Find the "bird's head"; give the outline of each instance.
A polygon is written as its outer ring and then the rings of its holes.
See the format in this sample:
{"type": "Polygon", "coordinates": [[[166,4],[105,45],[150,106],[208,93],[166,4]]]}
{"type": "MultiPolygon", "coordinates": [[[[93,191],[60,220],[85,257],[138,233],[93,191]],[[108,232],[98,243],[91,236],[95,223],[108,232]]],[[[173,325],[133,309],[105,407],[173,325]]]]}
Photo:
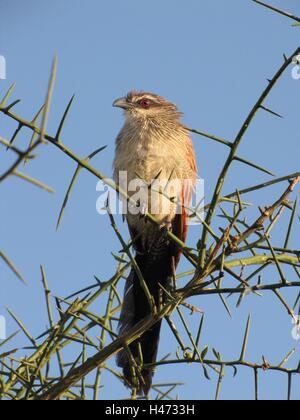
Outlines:
{"type": "Polygon", "coordinates": [[[178,120],[182,114],[178,111],[176,106],[162,97],[152,93],[132,91],[133,92],[128,93],[126,97],[120,98],[114,101],[113,106],[121,108],[125,110],[125,116],[129,119],[152,119],[157,118],[178,120]]]}

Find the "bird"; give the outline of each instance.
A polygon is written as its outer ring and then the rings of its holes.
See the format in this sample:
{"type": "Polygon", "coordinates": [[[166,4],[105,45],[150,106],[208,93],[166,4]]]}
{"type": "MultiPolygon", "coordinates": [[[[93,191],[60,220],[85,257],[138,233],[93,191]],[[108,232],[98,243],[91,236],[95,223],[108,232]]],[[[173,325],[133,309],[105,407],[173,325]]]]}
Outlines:
{"type": "MultiPolygon", "coordinates": [[[[113,106],[124,110],[125,122],[116,139],[113,169],[115,183],[127,191],[129,196],[135,199],[136,206],[130,206],[126,199],[124,217],[127,222],[135,252],[135,261],[138,269],[132,268],[125,285],[123,302],[119,320],[118,331],[120,337],[151,313],[151,304],[139,277],[142,277],[157,308],[165,299],[165,290],[170,290],[174,281],[174,275],[180,259],[181,249],[169,238],[168,231],[185,243],[188,227],[188,211],[197,177],[197,168],[193,145],[189,130],[181,121],[182,114],[175,105],[163,97],[152,93],[141,91],[131,91],[125,96],[114,101],[113,106]],[[153,215],[157,223],[151,223],[145,216],[146,212],[153,215]]],[[[137,394],[147,396],[151,388],[155,369],[144,367],[136,372],[139,360],[144,365],[154,365],[157,358],[161,325],[161,320],[129,346],[129,350],[123,348],[117,355],[117,364],[123,371],[125,385],[136,390],[137,394]]]]}

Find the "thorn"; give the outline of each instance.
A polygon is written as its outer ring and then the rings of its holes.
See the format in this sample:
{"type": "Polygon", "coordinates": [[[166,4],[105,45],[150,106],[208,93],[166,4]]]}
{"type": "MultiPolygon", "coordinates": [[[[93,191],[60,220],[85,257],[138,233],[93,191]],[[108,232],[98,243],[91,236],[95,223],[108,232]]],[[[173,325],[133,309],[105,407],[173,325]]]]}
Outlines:
{"type": "Polygon", "coordinates": [[[22,101],[19,99],[17,100],[16,100],[6,107],[5,110],[7,112],[10,110],[16,105],[22,101]]]}
{"type": "Polygon", "coordinates": [[[270,109],[262,105],[260,105],[260,108],[271,114],[276,116],[280,118],[284,118],[283,116],[278,113],[277,113],[274,111],[273,111],[270,109]]]}

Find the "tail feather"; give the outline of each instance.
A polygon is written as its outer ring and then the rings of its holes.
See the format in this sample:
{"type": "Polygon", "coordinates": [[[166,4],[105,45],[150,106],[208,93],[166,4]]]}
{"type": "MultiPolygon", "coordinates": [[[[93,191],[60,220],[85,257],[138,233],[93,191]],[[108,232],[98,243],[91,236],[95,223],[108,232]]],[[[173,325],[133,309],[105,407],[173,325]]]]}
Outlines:
{"type": "MultiPolygon", "coordinates": [[[[166,234],[162,230],[158,230],[148,252],[140,253],[136,254],[136,260],[150,293],[154,299],[156,305],[158,306],[162,295],[161,285],[164,289],[168,289],[173,273],[173,267],[178,265],[180,255],[180,251],[177,246],[170,242],[166,234]]],[[[149,315],[151,310],[148,300],[140,284],[137,274],[132,270],[127,280],[125,287],[124,297],[119,324],[119,334],[122,335],[140,321],[149,315]]],[[[126,350],[122,350],[117,356],[117,362],[118,366],[123,368],[123,372],[126,385],[136,388],[139,394],[143,394],[147,395],[152,385],[152,379],[154,372],[153,368],[143,368],[141,372],[137,372],[139,375],[134,375],[132,359],[126,350]]],[[[140,360],[139,353],[139,343],[142,353],[143,365],[155,364],[157,357],[161,324],[160,320],[152,328],[145,332],[140,339],[129,346],[130,353],[136,361],[140,360]]],[[[175,219],[172,228],[173,233],[184,241],[186,234],[186,221],[183,215],[178,215],[175,219]]]]}
{"type": "MultiPolygon", "coordinates": [[[[123,372],[125,383],[127,386],[136,388],[138,394],[142,394],[147,395],[151,389],[153,374],[154,376],[154,369],[152,368],[142,369],[139,373],[134,370],[128,354],[126,351],[121,351],[118,359],[118,365],[123,368],[123,372]]],[[[160,320],[152,329],[147,331],[139,341],[142,352],[144,364],[148,364],[155,363],[157,356],[161,324],[160,320]]],[[[137,341],[129,346],[130,352],[134,359],[137,359],[139,351],[137,341]]]]}
{"type": "MultiPolygon", "coordinates": [[[[132,270],[127,280],[125,288],[123,304],[119,324],[119,334],[122,335],[132,327],[150,314],[150,305],[140,284],[140,282],[134,270],[132,270]]],[[[137,255],[136,260],[142,273],[143,277],[154,300],[157,306],[161,297],[161,291],[160,284],[167,289],[172,267],[172,261],[169,255],[160,255],[164,258],[155,259],[145,256],[137,255]]],[[[150,329],[146,331],[140,339],[129,346],[129,349],[134,359],[139,361],[139,345],[142,352],[143,365],[156,363],[161,325],[161,320],[150,329]]],[[[133,368],[128,351],[123,350],[117,354],[117,362],[118,366],[123,368],[123,372],[126,384],[131,387],[136,387],[139,394],[148,394],[151,387],[154,369],[143,369],[136,377],[138,382],[134,384],[133,368]]]]}

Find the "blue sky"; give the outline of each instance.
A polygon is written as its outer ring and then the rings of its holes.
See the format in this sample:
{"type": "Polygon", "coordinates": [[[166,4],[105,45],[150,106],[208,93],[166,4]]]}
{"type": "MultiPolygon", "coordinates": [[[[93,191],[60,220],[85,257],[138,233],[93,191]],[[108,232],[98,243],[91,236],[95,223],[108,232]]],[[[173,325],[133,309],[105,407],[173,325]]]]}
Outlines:
{"type": "MultiPolygon", "coordinates": [[[[292,27],[288,19],[257,6],[248,0],[191,0],[187,1],[93,0],[44,0],[0,0],[0,54],[6,57],[8,78],[0,83],[1,96],[13,81],[17,82],[15,97],[23,99],[14,111],[27,118],[31,119],[43,102],[53,55],[58,55],[58,72],[47,132],[54,133],[69,98],[75,93],[75,102],[63,132],[63,142],[82,157],[105,144],[109,147],[93,161],[94,166],[111,177],[114,141],[123,121],[122,114],[111,106],[113,100],[133,89],[152,91],[169,98],[184,112],[184,122],[189,126],[233,140],[246,115],[282,61],[282,53],[291,54],[299,45],[299,28],[292,27]]],[[[1,185],[0,247],[10,256],[29,282],[27,287],[21,286],[5,266],[0,266],[0,314],[5,315],[7,306],[19,315],[34,335],[38,335],[47,324],[38,265],[44,264],[52,292],[62,297],[93,282],[93,274],[105,280],[114,273],[114,261],[110,251],[118,251],[120,246],[105,218],[97,215],[95,208],[97,197],[95,177],[83,172],[75,188],[60,231],[56,234],[55,226],[61,203],[75,167],[74,163],[50,145],[38,151],[39,156],[25,171],[52,186],[56,192],[53,196],[13,178],[1,185]]],[[[252,312],[253,322],[247,359],[260,362],[263,353],[272,363],[278,363],[291,348],[296,348],[295,366],[300,355],[299,343],[291,339],[291,320],[275,298],[266,293],[263,299],[251,296],[236,310],[234,299],[229,299],[234,317],[230,319],[217,298],[203,298],[195,301],[206,313],[203,343],[216,348],[227,358],[235,358],[241,342],[248,314],[252,312]]],[[[286,117],[282,119],[260,112],[242,144],[239,154],[270,169],[278,176],[299,171],[299,97],[300,81],[293,80],[289,69],[268,99],[267,105],[286,117]]],[[[206,381],[195,366],[163,367],[155,377],[155,382],[179,380],[187,384],[179,390],[181,398],[205,399],[214,397],[215,381],[206,381]]],[[[228,152],[223,146],[194,135],[199,175],[205,180],[207,201],[211,195],[216,179],[228,152]]],[[[253,397],[253,374],[242,368],[235,380],[229,371],[224,381],[221,397],[239,399],[253,397]]],[[[270,179],[267,175],[235,163],[225,184],[225,193],[270,179]]],[[[269,373],[262,376],[260,389],[262,398],[276,399],[286,397],[287,377],[269,373]]],[[[271,204],[283,190],[282,186],[247,196],[257,205],[271,204]]],[[[127,395],[124,388],[108,376],[105,382],[102,398],[121,398],[127,395]]],[[[164,355],[177,346],[164,326],[159,355],[164,355]]],[[[273,4],[300,15],[300,9],[293,0],[273,0],[273,4]]],[[[0,116],[1,136],[9,138],[15,126],[0,116]]],[[[200,234],[199,226],[190,230],[189,242],[195,244],[200,234]]],[[[277,228],[272,239],[274,244],[281,245],[284,232],[277,228]]],[[[25,131],[18,140],[19,147],[27,145],[29,133],[25,131]]],[[[8,318],[8,334],[16,330],[14,323],[8,318]]],[[[269,281],[278,280],[276,271],[270,271],[269,281]]],[[[251,221],[257,214],[256,207],[248,212],[251,221]]],[[[195,316],[190,321],[196,330],[199,319],[195,316]]],[[[7,156],[0,150],[0,168],[7,156]]],[[[25,339],[17,338],[17,345],[27,345],[25,339]]],[[[95,309],[101,314],[105,310],[100,304],[95,309]]],[[[292,304],[294,294],[285,294],[292,304]]],[[[295,378],[295,391],[299,383],[299,379],[295,378]]],[[[295,229],[299,238],[299,222],[295,229]]],[[[295,392],[292,397],[299,399],[300,395],[295,392]]]]}

